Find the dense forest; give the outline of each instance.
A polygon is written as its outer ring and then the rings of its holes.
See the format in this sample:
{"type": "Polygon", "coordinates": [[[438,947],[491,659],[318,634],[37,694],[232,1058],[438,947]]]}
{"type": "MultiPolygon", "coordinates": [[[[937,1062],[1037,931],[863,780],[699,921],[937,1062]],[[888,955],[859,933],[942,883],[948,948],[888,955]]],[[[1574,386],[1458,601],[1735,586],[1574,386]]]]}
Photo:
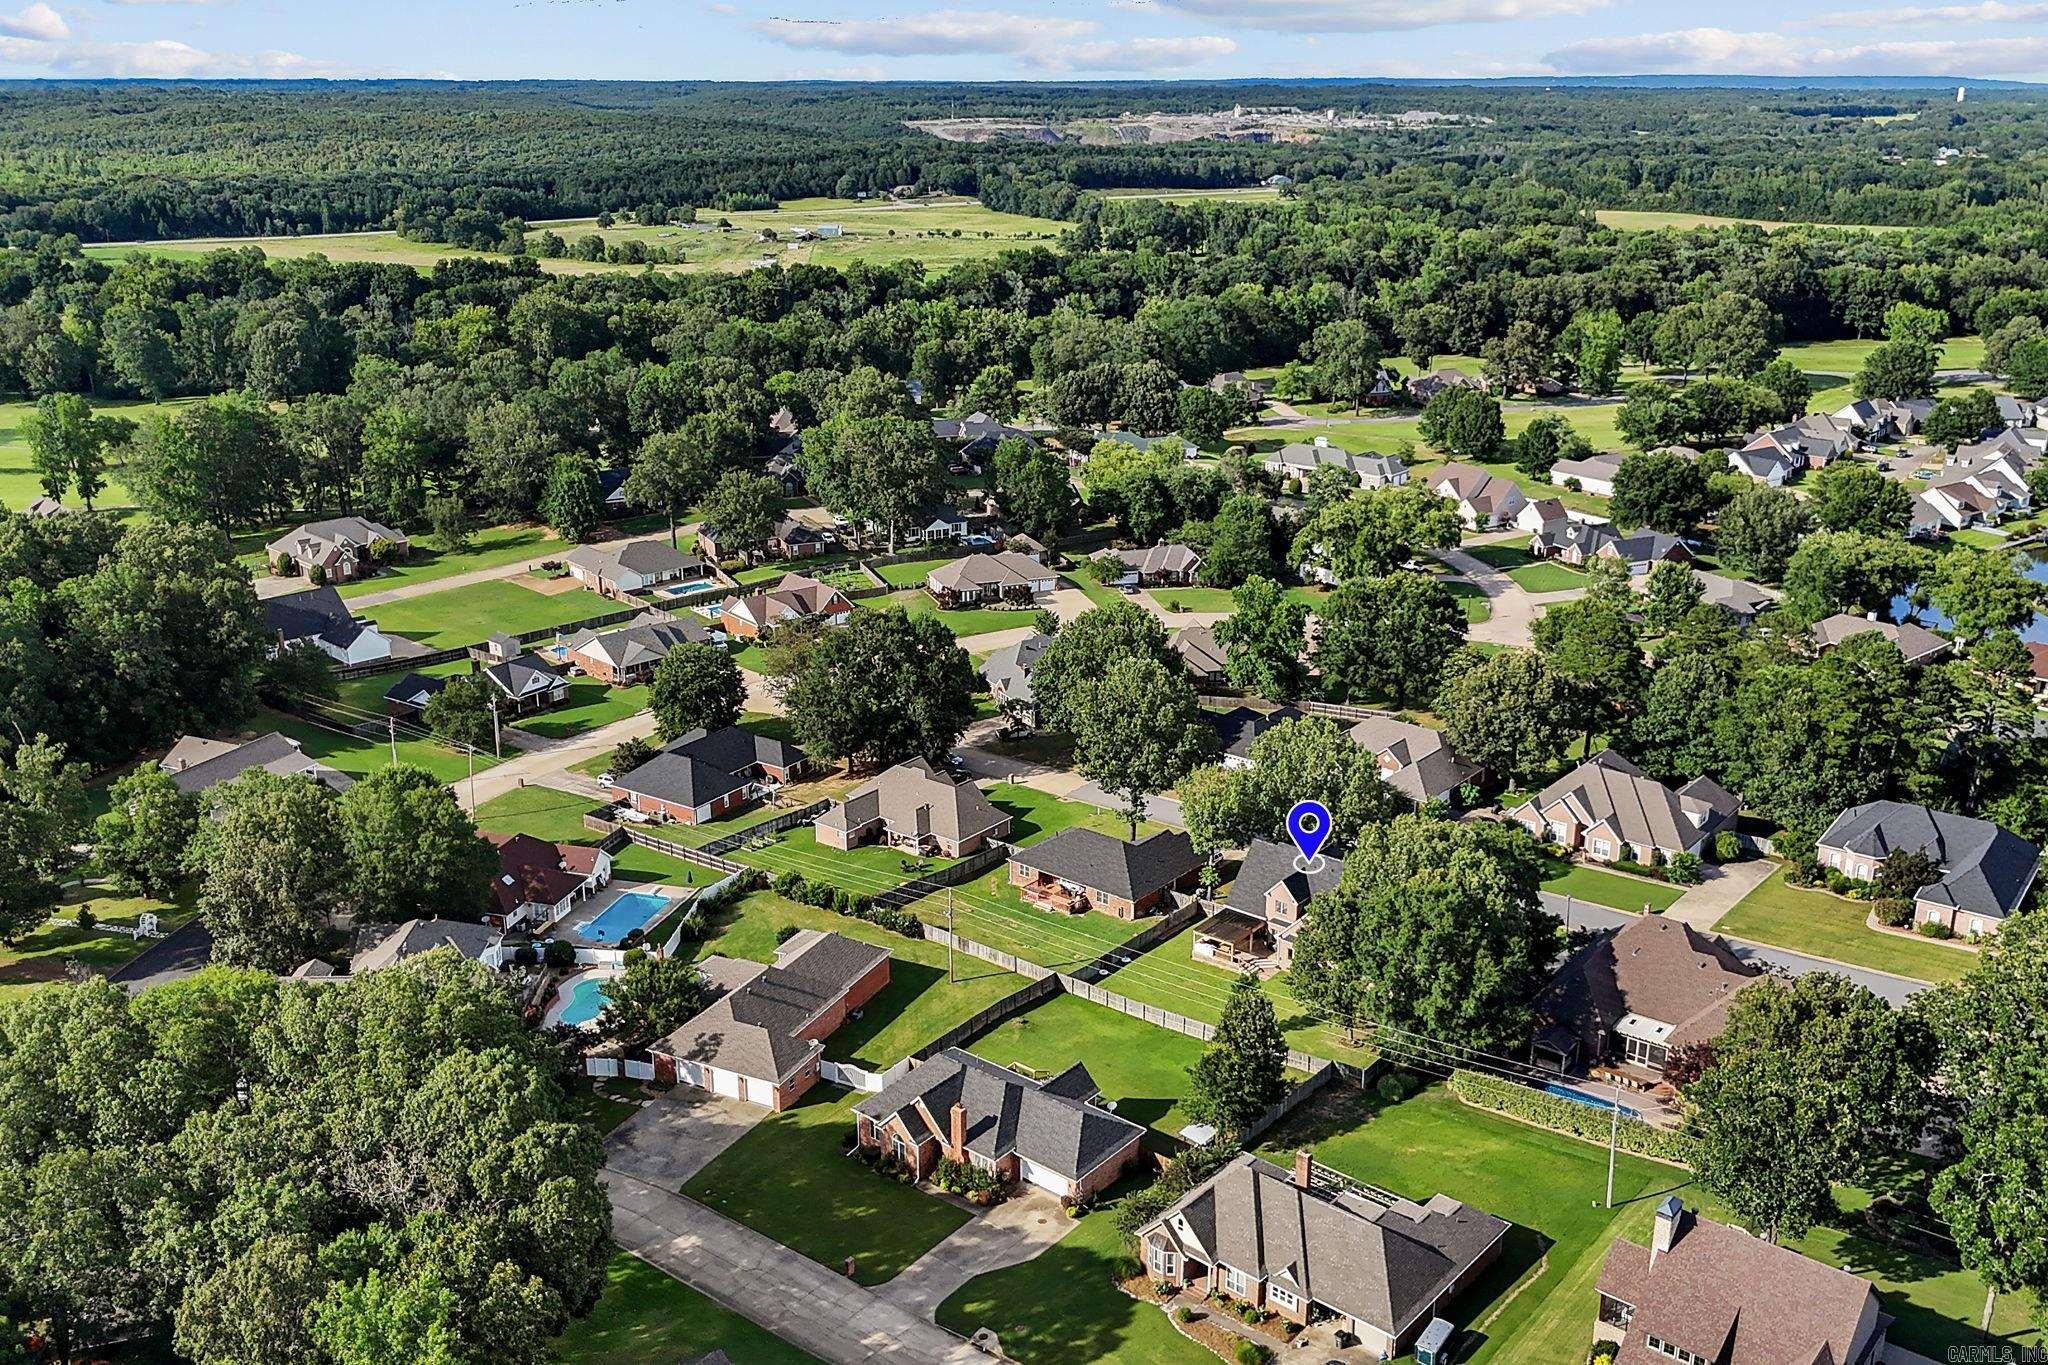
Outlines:
{"type": "Polygon", "coordinates": [[[1367,186],[1416,166],[1480,180],[1527,179],[1594,206],[1672,209],[1804,221],[1935,225],[2001,200],[2041,203],[2048,190],[2048,100],[2035,90],[1988,90],[1957,106],[1944,91],[1424,87],[1353,82],[1110,84],[637,84],[511,83],[7,84],[0,91],[0,229],[74,234],[86,241],[321,232],[404,225],[466,209],[527,218],[570,216],[651,203],[714,208],[910,185],[983,197],[990,205],[1072,217],[1081,191],[1115,186],[1204,187],[1247,184],[1273,174],[1367,186]],[[1061,119],[1226,108],[1237,102],[1386,113],[1419,108],[1479,116],[1491,123],[1337,132],[1305,144],[1196,142],[1155,146],[944,142],[903,126],[907,119],[977,115],[1061,119]],[[1973,152],[1934,164],[1941,146],[1973,152]]]}

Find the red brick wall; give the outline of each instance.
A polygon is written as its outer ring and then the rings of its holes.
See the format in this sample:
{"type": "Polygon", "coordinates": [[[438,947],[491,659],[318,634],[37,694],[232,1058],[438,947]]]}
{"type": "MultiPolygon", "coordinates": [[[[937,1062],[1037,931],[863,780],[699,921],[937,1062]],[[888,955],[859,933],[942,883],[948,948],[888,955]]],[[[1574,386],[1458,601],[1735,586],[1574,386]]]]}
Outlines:
{"type": "Polygon", "coordinates": [[[848,1012],[863,1005],[889,983],[890,959],[885,957],[856,982],[842,998],[800,1031],[797,1036],[807,1039],[823,1041],[843,1024],[848,1012]]]}
{"type": "Polygon", "coordinates": [[[1087,1198],[1098,1194],[1113,1184],[1131,1164],[1142,1157],[1142,1134],[1134,1134],[1126,1145],[1113,1157],[1080,1181],[1076,1191],[1077,1197],[1087,1198]]]}

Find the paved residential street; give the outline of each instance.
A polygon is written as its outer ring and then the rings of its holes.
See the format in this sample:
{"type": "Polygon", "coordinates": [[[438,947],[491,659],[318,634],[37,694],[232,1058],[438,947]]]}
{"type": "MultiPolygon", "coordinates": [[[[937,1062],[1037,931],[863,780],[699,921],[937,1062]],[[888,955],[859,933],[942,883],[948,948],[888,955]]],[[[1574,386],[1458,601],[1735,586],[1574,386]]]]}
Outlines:
{"type": "Polygon", "coordinates": [[[926,1319],[932,1319],[942,1301],[975,1277],[1032,1259],[1062,1238],[1074,1225],[1051,1195],[1028,1186],[1024,1192],[976,1216],[875,1292],[880,1296],[926,1319]]]}
{"type": "Polygon", "coordinates": [[[607,1168],[600,1177],[612,1202],[614,1240],[659,1269],[822,1360],[842,1365],[879,1361],[916,1365],[964,1365],[989,1359],[963,1341],[904,1308],[756,1232],[681,1195],[670,1192],[626,1172],[607,1168]]]}
{"type": "Polygon", "coordinates": [[[460,804],[472,810],[505,793],[530,785],[558,786],[581,791],[581,777],[569,771],[579,763],[610,751],[627,738],[650,736],[656,728],[653,714],[643,711],[573,738],[515,755],[489,769],[477,772],[473,782],[465,777],[450,783],[460,804]]]}
{"type": "Polygon", "coordinates": [[[1533,643],[1532,626],[1549,605],[1582,597],[1586,589],[1576,588],[1542,594],[1528,592],[1502,571],[1460,549],[1431,550],[1431,554],[1485,595],[1490,614],[1487,620],[1470,624],[1467,633],[1469,640],[1508,646],[1525,647],[1533,643]]]}

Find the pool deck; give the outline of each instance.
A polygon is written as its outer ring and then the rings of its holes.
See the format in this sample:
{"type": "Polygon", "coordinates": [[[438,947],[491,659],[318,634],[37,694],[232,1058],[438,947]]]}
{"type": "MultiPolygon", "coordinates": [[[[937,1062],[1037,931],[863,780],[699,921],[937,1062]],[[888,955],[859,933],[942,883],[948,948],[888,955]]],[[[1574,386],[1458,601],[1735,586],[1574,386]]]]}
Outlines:
{"type": "Polygon", "coordinates": [[[567,916],[548,930],[546,936],[581,947],[594,948],[616,948],[620,946],[619,938],[600,938],[585,933],[581,929],[600,918],[619,900],[636,895],[654,895],[662,898],[665,903],[638,926],[645,930],[695,894],[695,888],[660,883],[614,880],[610,886],[573,908],[567,916]]]}
{"type": "MultiPolygon", "coordinates": [[[[576,972],[563,979],[558,985],[544,1015],[544,1026],[553,1027],[564,1023],[561,1014],[572,1002],[576,988],[586,980],[608,981],[622,974],[624,968],[609,966],[593,966],[576,972]]],[[[594,1015],[590,1020],[578,1021],[571,1026],[589,1030],[594,1029],[596,1019],[594,1015]]]]}

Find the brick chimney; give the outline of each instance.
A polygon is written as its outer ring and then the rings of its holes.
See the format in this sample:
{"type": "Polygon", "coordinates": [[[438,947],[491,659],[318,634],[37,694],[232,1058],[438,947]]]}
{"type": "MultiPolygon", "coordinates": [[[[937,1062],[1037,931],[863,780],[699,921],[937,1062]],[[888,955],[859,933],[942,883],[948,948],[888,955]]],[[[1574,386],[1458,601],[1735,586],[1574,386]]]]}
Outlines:
{"type": "Polygon", "coordinates": [[[965,1149],[965,1130],[966,1126],[964,1105],[957,1102],[952,1106],[950,1113],[949,1135],[952,1160],[959,1161],[967,1161],[967,1155],[965,1149]]]}
{"type": "Polygon", "coordinates": [[[1680,1236],[1685,1215],[1683,1207],[1676,1195],[1668,1197],[1659,1204],[1656,1212],[1651,1244],[1652,1264],[1658,1255],[1670,1252],[1680,1236]]]}
{"type": "Polygon", "coordinates": [[[1312,1149],[1298,1149],[1295,1154],[1293,1178],[1296,1185],[1303,1190],[1312,1189],[1312,1178],[1313,1156],[1312,1149]]]}

